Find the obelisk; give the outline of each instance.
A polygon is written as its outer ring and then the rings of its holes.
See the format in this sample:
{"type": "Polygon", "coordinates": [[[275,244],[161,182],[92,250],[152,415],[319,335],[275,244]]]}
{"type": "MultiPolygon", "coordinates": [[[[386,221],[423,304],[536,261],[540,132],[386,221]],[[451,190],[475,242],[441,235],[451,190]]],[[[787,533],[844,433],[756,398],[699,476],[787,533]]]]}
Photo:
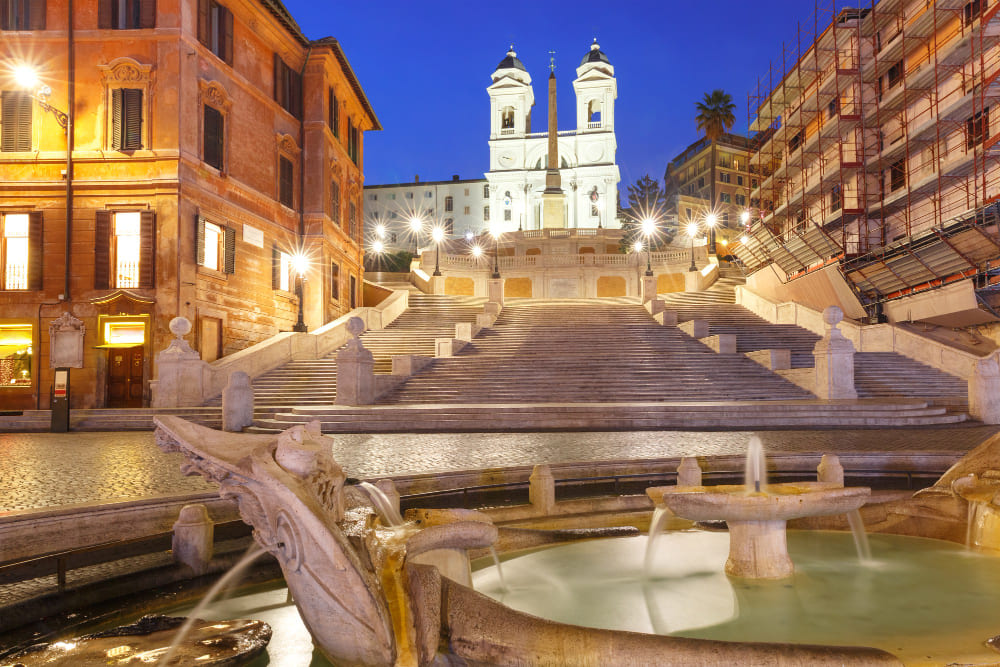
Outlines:
{"type": "Polygon", "coordinates": [[[543,206],[542,216],[543,228],[565,228],[565,195],[561,188],[561,176],[559,171],[560,163],[558,151],[557,111],[556,90],[556,78],[554,72],[554,57],[550,65],[551,71],[548,83],[548,156],[546,178],[546,187],[542,194],[543,206]]]}

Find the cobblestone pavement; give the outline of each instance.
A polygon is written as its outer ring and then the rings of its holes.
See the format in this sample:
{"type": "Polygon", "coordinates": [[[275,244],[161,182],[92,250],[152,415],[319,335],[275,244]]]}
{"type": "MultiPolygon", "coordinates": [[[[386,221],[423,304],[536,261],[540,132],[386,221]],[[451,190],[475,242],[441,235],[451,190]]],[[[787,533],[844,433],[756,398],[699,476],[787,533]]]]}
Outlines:
{"type": "MultiPolygon", "coordinates": [[[[333,455],[349,475],[363,478],[414,473],[594,460],[659,458],[686,455],[729,455],[742,453],[752,432],[644,432],[621,432],[405,434],[343,434],[333,436],[333,455]]],[[[184,477],[180,472],[181,455],[160,452],[150,432],[87,433],[63,434],[0,434],[0,513],[4,512],[215,490],[215,486],[197,477],[184,477]]],[[[966,452],[1000,430],[998,426],[964,426],[954,427],[907,429],[796,431],[760,431],[767,451],[781,452],[935,451],[966,452]]]]}

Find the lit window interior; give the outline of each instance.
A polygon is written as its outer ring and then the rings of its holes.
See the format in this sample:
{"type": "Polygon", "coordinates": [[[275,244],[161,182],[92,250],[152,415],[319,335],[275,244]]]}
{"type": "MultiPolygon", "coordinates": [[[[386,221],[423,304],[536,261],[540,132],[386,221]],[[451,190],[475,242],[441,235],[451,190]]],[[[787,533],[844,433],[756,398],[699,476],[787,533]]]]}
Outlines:
{"type": "Polygon", "coordinates": [[[286,291],[290,291],[290,275],[292,264],[292,256],[283,252],[280,254],[279,281],[279,289],[286,291]]]}
{"type": "Polygon", "coordinates": [[[105,344],[112,345],[138,345],[144,343],[144,337],[145,329],[144,322],[140,321],[115,321],[105,323],[105,344]]]}
{"type": "Polygon", "coordinates": [[[204,238],[204,266],[214,270],[219,270],[219,252],[222,230],[219,226],[211,223],[205,223],[204,238]]]}
{"type": "Polygon", "coordinates": [[[32,386],[32,328],[30,324],[17,324],[13,325],[0,325],[0,387],[21,387],[32,386]]]}
{"type": "Polygon", "coordinates": [[[134,212],[116,213],[114,217],[115,235],[115,252],[116,278],[115,287],[120,288],[134,288],[139,286],[140,236],[140,212],[134,212]]]}
{"type": "Polygon", "coordinates": [[[28,214],[8,214],[3,217],[4,269],[4,289],[9,290],[28,289],[28,261],[29,245],[28,241],[29,219],[28,214]]]}

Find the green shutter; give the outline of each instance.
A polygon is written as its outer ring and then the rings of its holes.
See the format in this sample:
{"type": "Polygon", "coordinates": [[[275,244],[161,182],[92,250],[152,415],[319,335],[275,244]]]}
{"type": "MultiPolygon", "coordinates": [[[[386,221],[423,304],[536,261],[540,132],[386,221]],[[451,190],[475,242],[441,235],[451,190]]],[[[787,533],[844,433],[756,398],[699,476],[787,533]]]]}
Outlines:
{"type": "Polygon", "coordinates": [[[224,272],[231,275],[235,273],[235,244],[236,234],[234,229],[227,227],[224,230],[224,272]]]}
{"type": "Polygon", "coordinates": [[[227,9],[220,6],[220,28],[223,33],[221,41],[221,49],[220,57],[229,65],[233,65],[233,14],[227,9]]]}
{"type": "Polygon", "coordinates": [[[197,265],[205,265],[205,220],[198,215],[195,216],[196,236],[196,254],[195,259],[197,265]]]}
{"type": "Polygon", "coordinates": [[[272,289],[275,290],[279,289],[280,285],[280,252],[276,246],[272,246],[272,289]]]}
{"type": "Polygon", "coordinates": [[[140,8],[139,27],[143,29],[151,29],[155,28],[156,22],[156,0],[140,0],[140,8]]]}
{"type": "Polygon", "coordinates": [[[21,152],[30,151],[32,146],[32,115],[33,101],[29,94],[19,91],[3,91],[0,103],[0,151],[10,151],[21,152]]]}
{"type": "Polygon", "coordinates": [[[28,0],[27,4],[28,8],[28,19],[26,28],[30,30],[45,30],[46,26],[46,0],[28,0]]]}
{"type": "Polygon", "coordinates": [[[112,89],[112,117],[111,140],[111,146],[113,150],[122,150],[123,114],[123,94],[122,89],[112,89]]]}
{"type": "Polygon", "coordinates": [[[155,213],[151,211],[142,211],[140,219],[140,253],[139,288],[155,288],[155,213]]]}
{"type": "Polygon", "coordinates": [[[122,89],[123,93],[124,134],[122,141],[122,150],[137,150],[142,148],[142,89],[122,89]]]}
{"type": "Polygon", "coordinates": [[[112,22],[112,0],[99,0],[98,5],[98,27],[101,29],[110,29],[113,27],[112,22]]]}
{"type": "Polygon", "coordinates": [[[41,211],[34,211],[29,214],[29,253],[28,276],[28,290],[43,290],[43,258],[44,254],[43,239],[43,215],[41,211]]]}
{"type": "Polygon", "coordinates": [[[210,0],[198,0],[198,10],[197,37],[199,42],[203,45],[210,48],[209,29],[209,18],[210,0]]]}
{"type": "Polygon", "coordinates": [[[204,162],[222,171],[224,166],[223,140],[224,136],[224,117],[215,107],[205,106],[203,112],[203,146],[204,162]]]}
{"type": "Polygon", "coordinates": [[[110,289],[110,254],[111,232],[111,213],[107,211],[96,211],[95,218],[95,261],[94,288],[100,290],[110,289]]]}

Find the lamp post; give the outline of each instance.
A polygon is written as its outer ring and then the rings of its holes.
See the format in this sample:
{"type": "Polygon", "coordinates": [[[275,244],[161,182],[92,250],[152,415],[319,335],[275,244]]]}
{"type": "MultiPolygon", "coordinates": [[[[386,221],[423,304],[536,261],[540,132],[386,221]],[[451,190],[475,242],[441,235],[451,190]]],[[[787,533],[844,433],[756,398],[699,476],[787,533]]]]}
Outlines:
{"type": "Polygon", "coordinates": [[[444,236],[444,230],[440,227],[435,226],[432,231],[432,237],[435,243],[435,269],[432,275],[435,276],[442,276],[439,266],[440,243],[444,236]]]}
{"type": "Polygon", "coordinates": [[[706,215],[705,222],[708,229],[707,245],[709,254],[713,255],[716,254],[715,249],[715,227],[718,221],[717,215],[713,212],[711,212],[706,215]]]}
{"type": "Polygon", "coordinates": [[[698,231],[698,224],[692,222],[687,225],[687,233],[689,234],[691,241],[691,264],[688,271],[697,271],[697,267],[695,262],[694,247],[694,238],[698,231]]]}
{"type": "Polygon", "coordinates": [[[496,225],[491,225],[489,233],[493,237],[494,243],[494,259],[493,272],[491,276],[492,279],[497,279],[501,278],[498,261],[498,244],[500,233],[499,227],[496,225]]]}
{"type": "Polygon", "coordinates": [[[304,297],[304,288],[305,274],[308,267],[308,260],[302,252],[297,252],[292,257],[291,263],[297,277],[296,292],[298,299],[298,315],[296,324],[292,327],[294,332],[300,332],[304,333],[308,331],[307,327],[304,321],[303,303],[304,297]]]}
{"type": "Polygon", "coordinates": [[[646,252],[647,256],[647,266],[645,274],[647,276],[652,276],[654,275],[651,269],[651,239],[656,230],[656,222],[651,218],[648,217],[643,219],[641,223],[642,229],[642,233],[645,239],[646,252]]]}
{"type": "Polygon", "coordinates": [[[372,250],[375,254],[376,258],[376,271],[381,272],[381,255],[384,251],[384,243],[380,240],[375,240],[372,245],[372,250]]]}
{"type": "Polygon", "coordinates": [[[418,250],[419,235],[422,230],[423,221],[420,217],[415,215],[410,218],[409,223],[414,242],[414,254],[416,254],[418,250]]]}

